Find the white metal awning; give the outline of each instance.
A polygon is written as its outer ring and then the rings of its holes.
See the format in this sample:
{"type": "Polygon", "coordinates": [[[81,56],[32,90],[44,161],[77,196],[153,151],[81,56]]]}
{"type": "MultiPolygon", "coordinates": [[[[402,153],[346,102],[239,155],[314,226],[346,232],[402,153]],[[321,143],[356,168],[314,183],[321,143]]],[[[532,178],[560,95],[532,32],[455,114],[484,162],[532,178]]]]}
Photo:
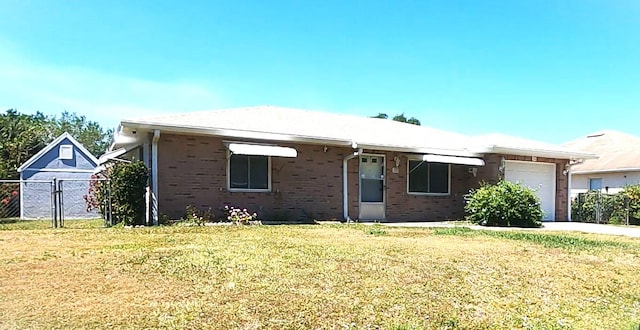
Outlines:
{"type": "Polygon", "coordinates": [[[427,155],[423,155],[422,160],[424,161],[438,163],[457,164],[475,166],[484,166],[485,164],[484,160],[479,158],[461,157],[449,156],[428,154],[427,155]]]}
{"type": "Polygon", "coordinates": [[[125,154],[128,150],[125,148],[120,148],[115,150],[106,152],[98,158],[98,164],[103,164],[110,160],[116,159],[121,156],[125,154]]]}
{"type": "Polygon", "coordinates": [[[279,157],[288,157],[292,158],[297,157],[297,152],[294,148],[277,146],[263,145],[250,144],[234,143],[229,143],[227,147],[233,154],[246,155],[274,156],[279,157]]]}

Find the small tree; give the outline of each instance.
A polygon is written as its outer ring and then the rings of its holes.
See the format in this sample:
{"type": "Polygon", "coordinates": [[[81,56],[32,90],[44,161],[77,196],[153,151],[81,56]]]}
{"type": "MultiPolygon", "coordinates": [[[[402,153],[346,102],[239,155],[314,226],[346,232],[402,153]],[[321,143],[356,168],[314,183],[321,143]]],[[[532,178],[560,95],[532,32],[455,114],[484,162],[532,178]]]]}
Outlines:
{"type": "Polygon", "coordinates": [[[543,214],[539,199],[532,190],[512,182],[502,180],[493,185],[485,183],[481,184],[481,187],[470,192],[465,209],[468,220],[474,223],[487,226],[540,227],[543,214]]]}
{"type": "Polygon", "coordinates": [[[145,194],[148,177],[148,170],[142,161],[135,161],[130,163],[116,163],[109,167],[102,175],[110,181],[99,181],[93,182],[86,197],[87,203],[89,209],[97,209],[104,215],[105,211],[104,204],[105,193],[106,189],[110,190],[112,216],[114,225],[123,222],[125,225],[144,224],[145,212],[145,194]]]}

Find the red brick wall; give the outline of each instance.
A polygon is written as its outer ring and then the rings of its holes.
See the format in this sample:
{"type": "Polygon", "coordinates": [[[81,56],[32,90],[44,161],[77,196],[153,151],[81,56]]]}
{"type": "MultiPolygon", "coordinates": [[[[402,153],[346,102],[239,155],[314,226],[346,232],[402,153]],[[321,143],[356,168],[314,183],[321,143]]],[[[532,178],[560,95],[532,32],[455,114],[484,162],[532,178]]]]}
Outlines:
{"type": "Polygon", "coordinates": [[[187,205],[193,205],[201,209],[211,208],[215,212],[225,205],[233,205],[257,212],[264,218],[269,217],[286,218],[296,220],[308,216],[319,219],[342,219],[342,160],[345,154],[352,152],[350,148],[329,147],[325,153],[322,146],[317,145],[285,144],[281,143],[277,145],[294,147],[298,152],[298,158],[272,157],[271,172],[272,192],[232,192],[227,190],[227,150],[221,138],[205,136],[193,136],[162,134],[159,142],[158,165],[158,191],[160,212],[174,218],[183,216],[187,205]]]}
{"type": "MultiPolygon", "coordinates": [[[[351,148],[328,146],[325,153],[323,145],[277,143],[278,145],[294,147],[298,152],[298,158],[272,157],[272,167],[271,176],[272,188],[270,192],[232,192],[227,190],[227,151],[222,138],[207,136],[161,134],[158,150],[158,181],[159,211],[173,218],[184,216],[186,205],[193,205],[203,210],[210,208],[216,213],[225,205],[234,205],[259,213],[263,219],[296,220],[307,218],[318,219],[343,219],[342,165],[344,157],[354,152],[351,148]]],[[[407,193],[407,154],[370,150],[365,149],[365,153],[384,155],[386,161],[385,172],[386,194],[386,221],[436,221],[450,219],[462,219],[464,215],[464,196],[472,188],[478,187],[480,181],[495,182],[499,179],[499,168],[502,155],[489,155],[485,157],[486,166],[478,168],[477,177],[468,172],[469,166],[451,165],[451,194],[444,196],[412,195],[407,193]],[[394,156],[400,159],[398,173],[391,173],[395,165],[394,156]]],[[[358,193],[359,157],[348,160],[348,194],[349,215],[353,220],[358,218],[358,193]]],[[[539,162],[557,162],[557,183],[556,220],[566,219],[567,187],[566,176],[562,175],[565,160],[537,158],[539,162]]],[[[503,156],[510,160],[527,160],[517,156],[503,156]]]]}

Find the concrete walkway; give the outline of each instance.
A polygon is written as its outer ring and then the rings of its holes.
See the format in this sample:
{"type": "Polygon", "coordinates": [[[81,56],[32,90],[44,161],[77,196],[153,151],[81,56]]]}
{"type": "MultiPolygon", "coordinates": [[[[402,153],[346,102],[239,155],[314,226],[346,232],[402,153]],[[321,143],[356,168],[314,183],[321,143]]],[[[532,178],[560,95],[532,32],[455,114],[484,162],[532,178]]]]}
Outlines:
{"type": "Polygon", "coordinates": [[[389,223],[380,223],[387,226],[406,227],[466,227],[477,230],[516,230],[539,231],[568,231],[599,234],[617,235],[640,238],[640,226],[627,226],[611,225],[587,223],[573,222],[544,222],[542,228],[528,228],[506,227],[489,227],[474,225],[464,222],[458,222],[452,221],[450,222],[411,222],[389,223]]]}

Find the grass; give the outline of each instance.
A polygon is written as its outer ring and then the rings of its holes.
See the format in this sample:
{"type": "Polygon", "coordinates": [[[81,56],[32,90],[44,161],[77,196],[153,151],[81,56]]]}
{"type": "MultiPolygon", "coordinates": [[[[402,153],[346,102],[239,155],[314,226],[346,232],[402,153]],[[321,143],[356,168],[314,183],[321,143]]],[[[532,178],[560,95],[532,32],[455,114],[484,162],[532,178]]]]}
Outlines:
{"type": "Polygon", "coordinates": [[[181,328],[297,329],[304,328],[339,329],[510,329],[636,329],[640,320],[640,243],[637,239],[581,234],[542,234],[526,232],[471,232],[466,229],[374,228],[359,225],[237,226],[206,227],[100,228],[101,222],[76,223],[74,229],[68,221],[65,229],[21,228],[20,223],[6,224],[0,234],[0,328],[181,328]]]}

